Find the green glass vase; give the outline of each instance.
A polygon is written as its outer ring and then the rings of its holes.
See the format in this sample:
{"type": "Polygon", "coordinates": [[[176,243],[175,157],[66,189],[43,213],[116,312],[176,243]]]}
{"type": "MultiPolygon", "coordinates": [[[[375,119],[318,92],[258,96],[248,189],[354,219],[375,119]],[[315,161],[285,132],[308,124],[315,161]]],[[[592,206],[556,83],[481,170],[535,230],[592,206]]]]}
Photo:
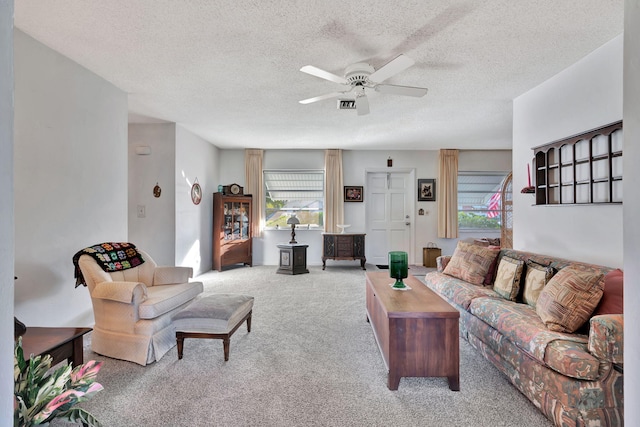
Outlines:
{"type": "Polygon", "coordinates": [[[408,276],[408,256],[407,252],[397,251],[393,251],[388,254],[389,269],[389,273],[391,278],[395,279],[395,283],[391,286],[396,289],[403,289],[407,288],[402,279],[407,278],[408,276]]]}

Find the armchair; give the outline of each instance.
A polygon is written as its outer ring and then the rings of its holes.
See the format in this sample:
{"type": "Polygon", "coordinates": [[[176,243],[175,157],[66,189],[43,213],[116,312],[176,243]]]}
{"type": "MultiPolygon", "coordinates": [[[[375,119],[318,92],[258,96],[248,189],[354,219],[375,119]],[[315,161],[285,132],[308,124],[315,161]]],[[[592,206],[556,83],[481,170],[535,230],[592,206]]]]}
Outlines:
{"type": "Polygon", "coordinates": [[[109,357],[131,361],[144,366],[158,360],[170,349],[176,345],[175,330],[172,319],[175,314],[186,306],[199,294],[203,292],[203,284],[199,282],[188,282],[194,272],[188,267],[168,267],[158,266],[148,254],[138,249],[145,262],[136,267],[114,272],[105,272],[90,255],[81,255],[78,264],[90,293],[94,312],[95,324],[92,334],[91,345],[93,351],[109,357]]]}

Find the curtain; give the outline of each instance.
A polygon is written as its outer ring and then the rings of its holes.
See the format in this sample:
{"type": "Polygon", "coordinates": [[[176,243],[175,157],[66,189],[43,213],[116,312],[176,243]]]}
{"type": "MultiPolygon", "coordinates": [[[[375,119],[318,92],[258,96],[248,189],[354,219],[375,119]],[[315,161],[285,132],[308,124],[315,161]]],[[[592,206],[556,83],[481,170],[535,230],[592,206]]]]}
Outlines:
{"type": "Polygon", "coordinates": [[[439,151],[439,171],[438,202],[438,238],[458,238],[458,215],[457,202],[458,150],[454,149],[444,149],[439,151]]]}
{"type": "Polygon", "coordinates": [[[342,150],[338,149],[330,149],[325,151],[325,216],[324,220],[325,232],[334,233],[338,231],[336,224],[344,224],[343,180],[342,150]]]}
{"type": "Polygon", "coordinates": [[[262,232],[264,221],[263,213],[264,195],[263,172],[262,168],[263,158],[263,150],[255,149],[245,149],[245,184],[246,182],[245,194],[251,194],[253,197],[252,210],[251,214],[253,219],[252,224],[252,237],[262,237],[262,232]]]}

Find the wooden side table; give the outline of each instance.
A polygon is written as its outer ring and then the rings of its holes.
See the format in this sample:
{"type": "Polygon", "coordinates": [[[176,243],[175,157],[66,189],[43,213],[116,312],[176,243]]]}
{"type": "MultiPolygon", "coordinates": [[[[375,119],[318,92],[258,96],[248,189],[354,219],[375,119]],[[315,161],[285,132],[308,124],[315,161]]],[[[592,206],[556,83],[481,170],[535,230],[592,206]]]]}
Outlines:
{"type": "Polygon", "coordinates": [[[306,263],[307,258],[306,253],[308,245],[304,244],[279,244],[277,245],[280,251],[279,260],[279,267],[276,273],[293,275],[300,274],[309,273],[306,263]]]}
{"type": "Polygon", "coordinates": [[[68,359],[74,367],[83,364],[83,336],[93,330],[89,328],[58,327],[27,327],[27,331],[22,337],[22,345],[25,359],[29,358],[31,354],[36,355],[41,355],[48,354],[53,358],[52,365],[53,366],[60,362],[68,359]]]}

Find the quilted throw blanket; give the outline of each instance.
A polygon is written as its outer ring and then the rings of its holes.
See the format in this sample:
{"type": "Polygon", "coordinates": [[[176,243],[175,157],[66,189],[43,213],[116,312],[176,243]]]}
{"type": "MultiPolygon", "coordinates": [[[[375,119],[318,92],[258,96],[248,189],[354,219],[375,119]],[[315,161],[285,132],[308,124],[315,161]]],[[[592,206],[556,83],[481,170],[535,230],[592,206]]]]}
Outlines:
{"type": "Polygon", "coordinates": [[[88,255],[94,258],[105,272],[111,272],[123,270],[136,267],[144,263],[144,260],[134,244],[123,242],[106,242],[85,248],[77,252],[73,257],[73,262],[75,270],[74,276],[76,280],[75,288],[81,285],[87,286],[84,278],[78,264],[79,258],[83,255],[88,255]]]}

